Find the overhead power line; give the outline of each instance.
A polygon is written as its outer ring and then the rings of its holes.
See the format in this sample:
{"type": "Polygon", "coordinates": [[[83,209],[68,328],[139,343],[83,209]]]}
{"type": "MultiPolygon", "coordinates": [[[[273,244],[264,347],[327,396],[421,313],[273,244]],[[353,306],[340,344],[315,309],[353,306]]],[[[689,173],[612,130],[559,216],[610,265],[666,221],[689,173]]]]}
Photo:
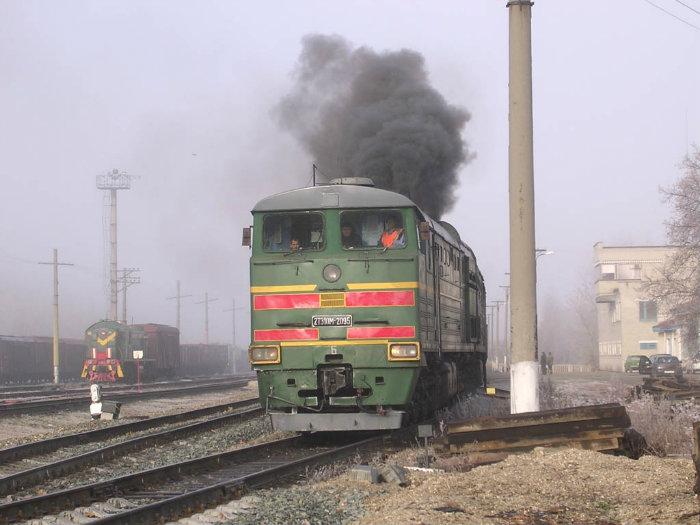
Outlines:
{"type": "Polygon", "coordinates": [[[692,11],[696,13],[696,14],[700,14],[700,11],[689,5],[685,3],[680,0],[674,0],[678,3],[682,5],[692,11]]]}
{"type": "Polygon", "coordinates": [[[695,25],[680,17],[660,6],[654,3],[649,0],[644,0],[646,3],[663,12],[677,20],[697,30],[700,30],[700,27],[695,25]]]}

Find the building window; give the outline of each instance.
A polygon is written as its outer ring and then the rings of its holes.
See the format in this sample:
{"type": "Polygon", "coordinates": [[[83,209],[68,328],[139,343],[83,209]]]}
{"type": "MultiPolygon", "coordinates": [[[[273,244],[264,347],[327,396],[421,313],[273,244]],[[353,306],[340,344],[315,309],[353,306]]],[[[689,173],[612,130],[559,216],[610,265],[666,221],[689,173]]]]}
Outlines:
{"type": "Polygon", "coordinates": [[[599,354],[602,356],[620,356],[621,352],[622,346],[620,342],[600,342],[599,345],[599,354]]]}
{"type": "Polygon", "coordinates": [[[616,270],[615,264],[601,264],[600,268],[601,270],[601,280],[615,280],[615,268],[616,270]]]}
{"type": "Polygon", "coordinates": [[[657,349],[657,342],[645,341],[647,342],[641,342],[639,343],[639,347],[641,351],[656,351],[657,349]]]}
{"type": "Polygon", "coordinates": [[[656,322],[657,320],[657,307],[655,301],[639,301],[639,321],[656,322]]]}

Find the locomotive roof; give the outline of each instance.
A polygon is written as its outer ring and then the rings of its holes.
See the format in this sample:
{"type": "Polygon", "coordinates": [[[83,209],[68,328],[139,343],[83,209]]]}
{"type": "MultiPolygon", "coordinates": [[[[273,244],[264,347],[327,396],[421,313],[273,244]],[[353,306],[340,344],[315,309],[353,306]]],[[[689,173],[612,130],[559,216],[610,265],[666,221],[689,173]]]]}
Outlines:
{"type": "Polygon", "coordinates": [[[327,209],[406,207],[416,208],[424,218],[431,223],[431,227],[444,238],[455,245],[468,252],[474,257],[473,251],[461,239],[456,229],[449,223],[432,219],[426,214],[410,199],[402,194],[358,183],[353,179],[337,179],[332,183],[296,189],[276,194],[260,200],[254,207],[252,212],[293,211],[302,211],[327,209]]]}
{"type": "Polygon", "coordinates": [[[137,324],[129,325],[133,328],[139,329],[148,332],[159,332],[163,333],[170,332],[172,333],[179,332],[177,328],[168,325],[153,323],[145,323],[141,324],[137,324]]]}
{"type": "Polygon", "coordinates": [[[89,326],[86,330],[87,331],[98,325],[108,325],[120,329],[125,327],[126,326],[118,321],[104,319],[96,322],[89,326]]]}
{"type": "Polygon", "coordinates": [[[417,207],[415,203],[403,195],[390,191],[372,187],[349,184],[331,184],[319,186],[302,188],[284,192],[267,197],[258,202],[253,208],[253,212],[297,210],[313,210],[334,208],[417,207]]]}

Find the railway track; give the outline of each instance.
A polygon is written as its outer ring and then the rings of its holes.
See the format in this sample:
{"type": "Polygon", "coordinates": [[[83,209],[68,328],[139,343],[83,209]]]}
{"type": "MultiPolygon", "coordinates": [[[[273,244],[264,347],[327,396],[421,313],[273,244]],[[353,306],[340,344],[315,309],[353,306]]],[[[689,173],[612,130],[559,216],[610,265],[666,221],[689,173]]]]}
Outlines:
{"type": "MultiPolygon", "coordinates": [[[[14,387],[0,387],[0,399],[11,399],[18,400],[28,398],[49,398],[71,394],[84,394],[89,396],[89,385],[82,386],[68,387],[61,385],[48,385],[44,386],[32,385],[18,385],[14,387]]],[[[208,384],[223,383],[246,378],[255,379],[253,375],[245,376],[238,375],[234,376],[208,377],[153,382],[141,384],[141,388],[151,389],[193,386],[200,384],[208,384]]],[[[120,385],[103,385],[103,393],[131,392],[135,389],[136,385],[132,384],[120,385]]]]}
{"type": "Polygon", "coordinates": [[[177,463],[103,481],[0,505],[0,523],[11,523],[30,519],[47,518],[46,523],[55,522],[54,514],[61,512],[62,518],[81,523],[92,522],[102,524],[160,523],[180,518],[241,496],[246,489],[275,484],[315,467],[381,448],[385,439],[381,435],[363,439],[346,437],[342,444],[319,443],[300,436],[296,436],[177,463]]]}
{"type": "MultiPolygon", "coordinates": [[[[119,392],[108,391],[103,394],[105,398],[114,401],[122,401],[132,399],[138,400],[151,398],[180,396],[209,391],[222,390],[245,386],[253,378],[246,378],[232,380],[182,386],[174,388],[159,388],[137,391],[131,390],[119,392]]],[[[0,403],[0,416],[24,413],[35,412],[66,408],[83,405],[87,407],[90,403],[88,391],[83,391],[82,395],[41,398],[26,401],[12,402],[4,401],[0,403]]]]}
{"type": "Polygon", "coordinates": [[[262,414],[263,410],[258,406],[253,406],[258,400],[254,398],[242,401],[124,424],[17,446],[0,451],[0,497],[6,496],[53,479],[61,477],[91,466],[102,465],[116,458],[123,457],[148,448],[157,446],[230,424],[240,422],[262,414]],[[171,428],[161,428],[185,421],[205,417],[226,410],[235,411],[171,428]],[[130,439],[120,440],[115,438],[130,435],[130,439]],[[155,433],[146,431],[156,429],[155,433]]]}

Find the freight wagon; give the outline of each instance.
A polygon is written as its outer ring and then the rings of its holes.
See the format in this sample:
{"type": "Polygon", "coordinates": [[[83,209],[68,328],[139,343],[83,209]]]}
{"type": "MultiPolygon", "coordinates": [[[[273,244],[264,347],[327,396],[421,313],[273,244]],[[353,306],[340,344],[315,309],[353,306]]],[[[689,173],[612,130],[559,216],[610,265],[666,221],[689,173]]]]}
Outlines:
{"type": "MultiPolygon", "coordinates": [[[[144,350],[144,355],[142,363],[143,381],[192,376],[204,376],[225,373],[229,370],[227,358],[228,346],[213,344],[179,345],[179,335],[176,329],[168,326],[152,324],[133,325],[128,334],[117,335],[124,330],[122,324],[116,323],[102,335],[102,347],[94,344],[88,345],[85,340],[61,339],[59,372],[62,382],[91,378],[95,381],[112,381],[112,372],[116,381],[136,382],[133,352],[129,360],[125,353],[114,359],[122,341],[120,337],[131,337],[132,350],[144,350]],[[113,340],[106,341],[110,331],[117,332],[113,340]],[[98,356],[102,361],[93,371],[93,365],[97,365],[98,356]],[[108,350],[115,340],[117,345],[108,350]],[[118,367],[115,359],[120,362],[118,367]],[[93,347],[96,351],[93,357],[93,347]]],[[[51,382],[53,377],[52,337],[32,337],[0,336],[0,384],[36,383],[51,382]]],[[[92,338],[89,343],[97,343],[92,338]]],[[[101,323],[97,323],[90,328],[96,327],[101,323]]]]}
{"type": "MultiPolygon", "coordinates": [[[[44,382],[50,382],[53,378],[53,339],[49,337],[28,337],[0,336],[0,384],[44,382]]],[[[79,379],[81,366],[85,353],[85,344],[82,340],[68,339],[60,339],[60,351],[59,372],[61,380],[68,380],[79,379]]]]}
{"type": "Polygon", "coordinates": [[[485,323],[485,287],[474,254],[451,224],[428,217],[413,201],[400,194],[375,188],[370,178],[345,178],[324,185],[293,190],[265,198],[253,208],[253,228],[244,230],[244,244],[253,247],[250,262],[252,327],[249,359],[257,374],[261,404],[267,408],[275,429],[301,431],[375,430],[401,427],[404,422],[429,414],[465,388],[484,382],[487,347],[485,323]]]}
{"type": "Polygon", "coordinates": [[[181,368],[181,373],[183,376],[194,375],[211,375],[225,373],[230,369],[228,359],[229,349],[228,345],[212,344],[207,345],[203,344],[184,344],[180,346],[181,368]]]}

